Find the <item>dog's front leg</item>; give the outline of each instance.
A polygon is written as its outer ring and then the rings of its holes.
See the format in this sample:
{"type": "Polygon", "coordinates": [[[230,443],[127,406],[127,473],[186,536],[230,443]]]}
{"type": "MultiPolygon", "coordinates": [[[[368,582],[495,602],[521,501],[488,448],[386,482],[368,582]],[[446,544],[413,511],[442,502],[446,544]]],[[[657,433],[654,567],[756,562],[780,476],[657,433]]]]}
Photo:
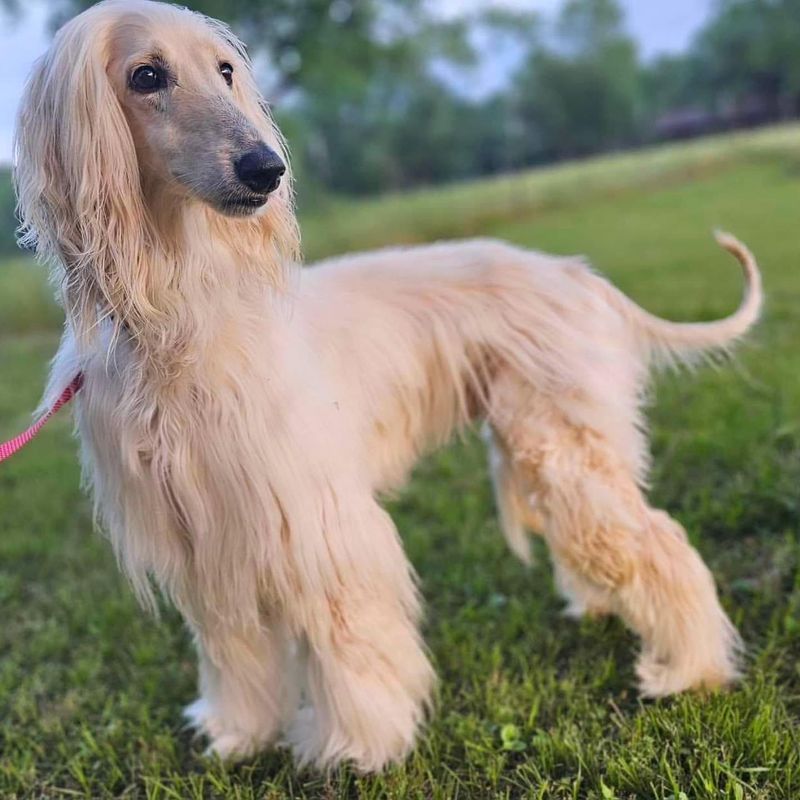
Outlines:
{"type": "Polygon", "coordinates": [[[300,710],[286,736],[298,763],[326,767],[348,760],[359,770],[372,772],[404,757],[412,746],[435,680],[417,628],[419,614],[413,578],[390,519],[376,504],[368,527],[362,528],[355,522],[342,528],[335,524],[325,532],[327,547],[316,554],[326,561],[322,570],[300,575],[301,585],[288,614],[293,615],[293,626],[302,632],[307,643],[306,691],[308,706],[300,710]],[[313,579],[323,573],[327,575],[324,586],[313,579]],[[363,546],[351,547],[356,540],[363,546]]]}
{"type": "Polygon", "coordinates": [[[274,742],[284,722],[293,716],[299,703],[299,685],[294,679],[298,672],[292,666],[294,647],[281,623],[271,621],[261,626],[243,630],[208,626],[194,633],[199,660],[199,698],[184,710],[191,727],[209,738],[209,751],[227,759],[245,758],[268,746],[274,742]]]}

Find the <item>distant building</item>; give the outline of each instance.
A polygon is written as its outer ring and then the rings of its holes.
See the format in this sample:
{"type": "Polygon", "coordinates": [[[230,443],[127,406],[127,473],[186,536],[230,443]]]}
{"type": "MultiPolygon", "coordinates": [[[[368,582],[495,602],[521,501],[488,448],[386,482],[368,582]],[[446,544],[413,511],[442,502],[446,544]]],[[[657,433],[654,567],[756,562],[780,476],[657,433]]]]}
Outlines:
{"type": "Polygon", "coordinates": [[[654,125],[654,134],[658,140],[674,140],[692,138],[721,130],[723,126],[722,119],[716,114],[699,108],[683,108],[669,111],[657,119],[654,125]]]}
{"type": "Polygon", "coordinates": [[[794,115],[790,109],[784,108],[775,96],[751,94],[726,104],[720,109],[712,111],[698,107],[687,107],[670,110],[657,119],[654,125],[654,136],[660,140],[674,140],[692,138],[722,131],[753,127],[772,123],[794,115]]]}

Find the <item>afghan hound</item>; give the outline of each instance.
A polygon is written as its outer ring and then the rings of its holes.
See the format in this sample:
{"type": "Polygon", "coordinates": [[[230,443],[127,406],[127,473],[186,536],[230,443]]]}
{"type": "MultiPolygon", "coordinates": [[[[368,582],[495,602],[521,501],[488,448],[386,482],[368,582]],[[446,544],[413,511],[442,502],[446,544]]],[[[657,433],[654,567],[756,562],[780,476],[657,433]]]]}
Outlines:
{"type": "Polygon", "coordinates": [[[178,607],[192,632],[199,656],[199,698],[185,713],[222,757],[243,757],[274,744],[290,746],[298,763],[326,767],[347,760],[363,771],[377,770],[408,753],[429,706],[435,678],[419,632],[420,596],[393,522],[375,498],[401,484],[420,455],[474,421],[485,424],[503,529],[513,549],[525,559],[530,528],[544,536],[572,610],[616,613],[643,640],[637,671],[644,696],[727,684],[737,677],[738,636],[718,601],[712,576],[678,524],[643,497],[649,458],[642,409],[651,366],[728,348],[757,321],[762,297],[759,271],[750,253],[731,236],[718,239],[743,265],[747,288],[739,311],[720,321],[681,325],[650,316],[579,259],[554,257],[486,239],[387,250],[335,259],[303,271],[298,268],[298,235],[285,145],[257,88],[244,47],[223,24],[184,9],[147,0],[106,0],[65,24],[31,76],[18,120],[15,167],[23,241],[51,264],[66,312],[65,334],[53,367],[45,407],[78,372],[85,377],[76,410],[84,470],[99,520],[141,602],[153,607],[155,585],[178,607]]]}

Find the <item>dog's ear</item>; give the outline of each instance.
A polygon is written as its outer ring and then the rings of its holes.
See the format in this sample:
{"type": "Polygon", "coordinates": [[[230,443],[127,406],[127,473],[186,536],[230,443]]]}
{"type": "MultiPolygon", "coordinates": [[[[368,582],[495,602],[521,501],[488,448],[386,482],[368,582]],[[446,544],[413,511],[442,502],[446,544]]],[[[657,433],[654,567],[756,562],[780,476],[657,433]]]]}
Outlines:
{"type": "Polygon", "coordinates": [[[17,122],[14,169],[22,245],[34,248],[38,255],[52,264],[68,318],[81,339],[91,334],[104,314],[122,321],[153,311],[147,289],[147,268],[143,260],[149,244],[149,228],[142,194],[136,153],[130,129],[108,75],[110,19],[99,8],[78,16],[60,30],[47,54],[37,63],[27,85],[17,122]]]}

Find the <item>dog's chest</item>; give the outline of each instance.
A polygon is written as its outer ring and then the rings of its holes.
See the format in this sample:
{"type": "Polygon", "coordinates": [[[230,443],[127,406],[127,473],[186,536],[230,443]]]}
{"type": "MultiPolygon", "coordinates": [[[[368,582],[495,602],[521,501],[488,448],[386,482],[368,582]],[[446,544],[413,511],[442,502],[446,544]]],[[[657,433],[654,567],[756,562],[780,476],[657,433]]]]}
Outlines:
{"type": "Polygon", "coordinates": [[[346,415],[336,397],[318,379],[322,371],[296,353],[275,348],[268,356],[221,360],[172,382],[135,384],[99,368],[88,375],[86,398],[80,416],[80,430],[86,446],[86,465],[103,504],[115,505],[104,514],[135,521],[147,516],[159,526],[194,540],[232,530],[270,530],[280,526],[282,497],[313,491],[354,466],[356,459],[350,454],[356,437],[347,433],[346,415]]]}

